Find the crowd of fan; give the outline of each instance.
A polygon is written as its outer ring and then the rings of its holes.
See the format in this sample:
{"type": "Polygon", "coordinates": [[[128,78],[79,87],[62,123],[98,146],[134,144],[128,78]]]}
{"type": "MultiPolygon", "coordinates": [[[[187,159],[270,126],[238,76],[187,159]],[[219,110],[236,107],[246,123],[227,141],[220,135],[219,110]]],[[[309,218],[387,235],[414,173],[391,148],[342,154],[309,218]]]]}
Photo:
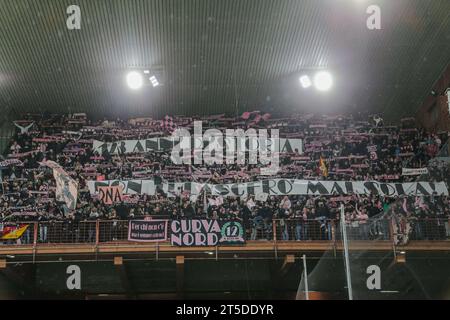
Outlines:
{"type": "MultiPolygon", "coordinates": [[[[49,241],[47,234],[52,234],[51,228],[60,228],[66,236],[85,241],[93,241],[95,229],[88,223],[85,231],[79,227],[84,221],[111,220],[111,239],[116,239],[120,233],[118,221],[153,216],[173,219],[203,217],[215,219],[237,219],[243,222],[251,239],[274,237],[273,219],[280,219],[275,230],[281,240],[306,240],[331,239],[333,220],[339,220],[339,205],[344,203],[349,232],[362,239],[389,236],[389,224],[381,218],[374,223],[369,223],[370,219],[382,216],[387,213],[397,213],[402,217],[418,221],[413,225],[414,237],[421,240],[436,237],[445,238],[449,233],[450,202],[448,197],[411,197],[400,199],[371,195],[364,196],[352,195],[341,201],[335,197],[313,196],[270,196],[264,203],[253,198],[224,198],[218,203],[216,197],[200,197],[195,201],[182,194],[169,198],[165,195],[135,195],[120,204],[106,205],[88,192],[86,181],[91,180],[161,179],[169,181],[181,181],[192,180],[194,174],[190,165],[175,166],[166,153],[160,152],[114,155],[102,155],[92,151],[92,140],[107,141],[128,140],[170,135],[163,121],[90,121],[83,117],[26,115],[20,125],[32,125],[29,130],[20,130],[14,135],[6,153],[8,159],[19,159],[18,163],[2,167],[2,195],[0,199],[0,213],[3,222],[43,222],[39,234],[40,241],[49,241]],[[54,160],[79,183],[77,209],[68,211],[63,209],[63,204],[55,201],[55,183],[50,169],[39,165],[44,160],[54,160]]],[[[403,119],[398,126],[385,126],[380,119],[367,116],[327,116],[297,115],[281,119],[272,119],[267,114],[256,119],[250,116],[230,118],[175,117],[173,122],[191,129],[193,120],[203,120],[203,127],[234,128],[275,128],[280,130],[280,137],[304,139],[303,155],[294,150],[280,155],[280,170],[276,177],[316,180],[341,180],[350,181],[373,180],[391,182],[413,181],[419,177],[402,175],[402,168],[424,168],[447,140],[447,134],[433,135],[416,128],[411,118],[403,119]],[[327,175],[317,167],[321,157],[327,165],[327,175]]],[[[197,166],[194,172],[202,172],[195,180],[199,182],[225,183],[260,180],[258,173],[260,165],[225,165],[197,166]]],[[[422,177],[428,181],[449,181],[449,167],[438,166],[422,177]]],[[[23,238],[24,243],[30,240],[30,228],[23,238]]]]}

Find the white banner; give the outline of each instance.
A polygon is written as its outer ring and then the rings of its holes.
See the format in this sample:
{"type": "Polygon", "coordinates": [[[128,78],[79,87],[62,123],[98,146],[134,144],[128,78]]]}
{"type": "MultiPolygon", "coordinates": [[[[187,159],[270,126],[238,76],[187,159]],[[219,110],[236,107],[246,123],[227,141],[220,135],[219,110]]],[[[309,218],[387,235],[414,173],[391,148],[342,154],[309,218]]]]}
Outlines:
{"type": "MultiPolygon", "coordinates": [[[[184,137],[175,137],[169,136],[167,137],[151,138],[143,140],[123,140],[112,142],[93,141],[93,152],[98,152],[100,155],[109,154],[146,153],[152,151],[160,151],[169,152],[176,147],[181,149],[192,148],[197,145],[192,136],[191,139],[184,137]]],[[[299,154],[303,154],[303,143],[302,139],[291,139],[279,138],[279,152],[286,152],[291,153],[296,152],[299,154]]],[[[217,142],[220,137],[212,135],[208,137],[203,137],[203,145],[204,149],[208,145],[216,143],[223,146],[230,145],[230,137],[223,137],[223,142],[217,142]]],[[[268,147],[272,144],[267,142],[274,138],[267,138],[266,146],[268,147]]],[[[248,140],[251,137],[246,137],[246,146],[249,146],[248,140]]],[[[256,146],[261,147],[262,143],[257,143],[256,146]]]]}
{"type": "Polygon", "coordinates": [[[192,182],[167,182],[156,185],[153,180],[135,180],[121,181],[117,180],[103,181],[88,181],[88,187],[91,194],[96,194],[98,187],[101,186],[122,185],[123,189],[123,194],[144,194],[155,195],[157,192],[165,194],[179,194],[183,192],[187,192],[191,194],[199,194],[204,187],[207,193],[215,196],[230,197],[246,197],[249,195],[257,195],[261,193],[266,193],[270,195],[345,195],[349,194],[372,195],[377,195],[393,197],[406,196],[428,196],[434,193],[437,195],[449,195],[445,182],[421,182],[399,183],[386,183],[374,181],[317,181],[290,179],[268,179],[266,180],[244,183],[222,184],[204,184],[192,182]]]}
{"type": "Polygon", "coordinates": [[[402,168],[402,175],[406,176],[417,175],[428,174],[428,169],[426,168],[402,168]]]}

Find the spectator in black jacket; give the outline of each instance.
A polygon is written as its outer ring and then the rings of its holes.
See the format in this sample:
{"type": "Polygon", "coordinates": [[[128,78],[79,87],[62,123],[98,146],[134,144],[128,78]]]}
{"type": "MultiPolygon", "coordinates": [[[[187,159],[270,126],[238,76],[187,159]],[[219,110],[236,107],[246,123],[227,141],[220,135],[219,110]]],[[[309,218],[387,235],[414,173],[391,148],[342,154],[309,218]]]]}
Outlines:
{"type": "Polygon", "coordinates": [[[322,240],[331,240],[332,236],[332,225],[330,220],[331,216],[331,215],[330,211],[328,207],[322,199],[319,199],[319,201],[317,201],[318,206],[317,209],[317,216],[320,223],[321,237],[322,240]]]}
{"type": "Polygon", "coordinates": [[[195,214],[195,211],[191,203],[185,201],[183,209],[183,214],[185,218],[189,219],[194,218],[195,214]]]}

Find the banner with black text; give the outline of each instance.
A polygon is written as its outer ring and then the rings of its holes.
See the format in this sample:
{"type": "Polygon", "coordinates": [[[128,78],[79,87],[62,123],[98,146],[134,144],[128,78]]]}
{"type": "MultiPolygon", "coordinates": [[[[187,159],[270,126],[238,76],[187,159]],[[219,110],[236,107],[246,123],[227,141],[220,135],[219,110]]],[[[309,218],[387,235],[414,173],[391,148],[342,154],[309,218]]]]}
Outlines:
{"type": "Polygon", "coordinates": [[[129,241],[146,242],[151,242],[166,241],[168,232],[168,220],[129,220],[128,239],[129,241]]]}
{"type": "Polygon", "coordinates": [[[171,244],[177,246],[214,246],[223,245],[244,244],[244,229],[241,223],[237,221],[222,221],[211,219],[183,219],[181,220],[173,220],[171,223],[171,244]]]}
{"type": "Polygon", "coordinates": [[[243,197],[265,193],[272,195],[344,195],[352,194],[365,195],[378,195],[391,197],[410,196],[425,196],[436,195],[440,196],[449,194],[445,182],[423,182],[389,183],[374,181],[323,181],[288,179],[269,179],[265,180],[243,183],[221,184],[205,184],[193,182],[164,182],[156,185],[154,180],[132,180],[122,181],[118,180],[98,181],[88,181],[88,187],[91,194],[93,195],[98,193],[98,188],[102,186],[110,186],[121,185],[123,194],[143,194],[154,195],[158,193],[164,194],[168,196],[177,196],[184,192],[195,195],[200,194],[203,190],[208,194],[225,197],[243,197]]]}

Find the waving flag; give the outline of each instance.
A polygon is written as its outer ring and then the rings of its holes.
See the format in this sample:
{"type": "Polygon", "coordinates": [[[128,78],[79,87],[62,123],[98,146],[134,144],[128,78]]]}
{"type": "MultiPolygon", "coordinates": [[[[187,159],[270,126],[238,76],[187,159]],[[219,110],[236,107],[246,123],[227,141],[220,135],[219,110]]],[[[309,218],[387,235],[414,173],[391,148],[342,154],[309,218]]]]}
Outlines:
{"type": "Polygon", "coordinates": [[[377,115],[376,115],[374,116],[373,117],[373,121],[375,122],[375,126],[378,127],[383,125],[383,119],[377,115]]]}
{"type": "Polygon", "coordinates": [[[247,111],[243,113],[241,117],[242,119],[247,120],[249,119],[251,114],[253,113],[247,111]]]}
{"type": "Polygon", "coordinates": [[[270,113],[266,113],[262,116],[262,120],[267,121],[270,119],[271,115],[270,113]]]}
{"type": "Polygon", "coordinates": [[[27,125],[29,126],[21,126],[19,123],[22,121],[14,121],[13,124],[20,129],[20,134],[24,134],[28,132],[30,128],[34,125],[34,121],[33,121],[29,124],[27,125]]]}
{"type": "Polygon", "coordinates": [[[18,226],[7,226],[3,227],[3,229],[1,239],[19,239],[23,234],[25,232],[29,225],[27,224],[22,224],[18,226]]]}
{"type": "Polygon", "coordinates": [[[69,209],[75,209],[77,200],[77,195],[78,183],[73,179],[64,171],[60,165],[53,161],[45,161],[40,163],[41,164],[53,169],[53,175],[56,181],[56,200],[58,201],[65,202],[69,209]]]}
{"type": "Polygon", "coordinates": [[[326,177],[328,176],[328,169],[326,164],[324,160],[321,155],[319,163],[319,168],[323,176],[326,177]]]}
{"type": "Polygon", "coordinates": [[[251,112],[247,111],[243,113],[241,117],[244,120],[252,120],[249,118],[253,118],[257,115],[259,115],[260,111],[253,111],[251,112]]]}

